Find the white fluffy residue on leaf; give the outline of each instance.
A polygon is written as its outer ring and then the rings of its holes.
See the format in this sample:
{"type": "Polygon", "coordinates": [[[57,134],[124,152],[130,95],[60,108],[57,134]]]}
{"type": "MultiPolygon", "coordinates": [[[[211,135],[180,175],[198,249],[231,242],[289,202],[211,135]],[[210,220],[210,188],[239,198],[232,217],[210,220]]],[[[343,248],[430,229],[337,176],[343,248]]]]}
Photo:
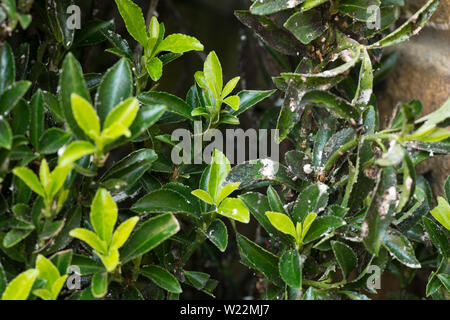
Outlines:
{"type": "Polygon", "coordinates": [[[364,89],[366,90],[362,90],[358,99],[357,103],[360,104],[367,104],[370,100],[372,93],[372,89],[364,89]]]}
{"type": "Polygon", "coordinates": [[[318,186],[320,194],[326,193],[328,189],[328,186],[324,184],[320,183],[322,184],[318,184],[318,186]]]}
{"type": "Polygon", "coordinates": [[[308,175],[312,173],[313,172],[313,168],[312,168],[311,164],[307,164],[303,166],[303,172],[304,170],[305,174],[309,174],[308,175]]]}
{"type": "Polygon", "coordinates": [[[265,177],[270,179],[274,179],[276,174],[278,171],[279,167],[278,163],[275,162],[270,159],[262,159],[261,162],[263,164],[263,168],[260,169],[259,173],[265,177]]]}
{"type": "Polygon", "coordinates": [[[293,8],[300,4],[303,1],[301,0],[289,0],[287,3],[287,7],[289,8],[293,8]]]}
{"type": "Polygon", "coordinates": [[[60,148],[57,153],[60,158],[64,153],[66,149],[66,146],[64,146],[60,148]]]}

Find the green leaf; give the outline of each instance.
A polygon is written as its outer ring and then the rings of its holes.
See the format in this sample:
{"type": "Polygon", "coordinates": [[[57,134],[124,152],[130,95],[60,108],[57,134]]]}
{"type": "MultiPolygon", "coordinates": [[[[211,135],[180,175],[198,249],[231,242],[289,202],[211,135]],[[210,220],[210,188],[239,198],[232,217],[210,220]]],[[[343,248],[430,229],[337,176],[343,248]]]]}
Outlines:
{"type": "Polygon", "coordinates": [[[158,92],[152,91],[150,92],[144,93],[138,96],[138,100],[145,106],[152,106],[152,107],[156,105],[165,106],[168,112],[176,114],[190,120],[194,120],[193,116],[191,116],[192,108],[191,106],[181,99],[173,95],[163,92],[158,92]]]}
{"type": "Polygon", "coordinates": [[[437,276],[442,283],[449,292],[450,290],[450,275],[448,274],[437,274],[437,276]]]}
{"type": "Polygon", "coordinates": [[[266,212],[266,215],[273,226],[278,230],[286,234],[292,235],[291,236],[295,239],[297,239],[297,235],[295,227],[292,221],[286,214],[275,212],[266,212]]]}
{"type": "Polygon", "coordinates": [[[76,266],[80,268],[81,275],[85,276],[101,272],[104,272],[104,267],[101,262],[92,258],[83,255],[75,254],[74,253],[72,261],[72,265],[76,266]]]}
{"type": "Polygon", "coordinates": [[[125,263],[148,252],[178,232],[180,229],[179,223],[172,214],[162,214],[148,220],[144,223],[133,233],[129,239],[121,249],[121,262],[125,263]]]}
{"type": "Polygon", "coordinates": [[[100,298],[104,297],[107,293],[108,289],[108,275],[107,271],[102,273],[97,273],[92,277],[91,286],[91,291],[94,297],[96,298],[100,298]]]}
{"type": "Polygon", "coordinates": [[[214,201],[211,197],[206,191],[199,189],[192,191],[192,194],[201,200],[207,203],[212,205],[216,203],[214,201]]]}
{"type": "Polygon", "coordinates": [[[304,44],[308,44],[319,37],[320,35],[324,33],[327,28],[323,23],[321,14],[319,10],[311,10],[306,12],[298,12],[289,17],[289,19],[284,23],[284,27],[288,30],[299,40],[304,44]]]}
{"type": "Polygon", "coordinates": [[[38,178],[35,173],[31,170],[27,168],[23,167],[16,167],[13,171],[13,173],[17,176],[32,190],[39,195],[43,197],[45,197],[45,193],[43,188],[38,178]]]}
{"type": "Polygon", "coordinates": [[[279,286],[283,286],[283,281],[281,280],[278,268],[279,261],[278,257],[269,252],[248,239],[244,236],[239,234],[237,236],[237,241],[242,263],[248,267],[252,268],[260,272],[266,276],[268,280],[279,286]]]}
{"type": "Polygon", "coordinates": [[[4,294],[3,293],[5,290],[7,286],[7,280],[5,271],[1,263],[0,264],[0,296],[4,294]]]}
{"type": "Polygon", "coordinates": [[[153,57],[147,61],[145,66],[152,80],[156,82],[157,81],[161,78],[163,71],[163,65],[162,61],[158,58],[157,57],[153,57]]]}
{"type": "Polygon", "coordinates": [[[216,53],[213,50],[207,57],[204,66],[204,72],[205,80],[215,99],[220,100],[222,96],[223,82],[222,68],[219,60],[216,53]]]}
{"type": "Polygon", "coordinates": [[[58,128],[50,128],[43,133],[39,140],[39,145],[38,149],[41,154],[51,154],[55,153],[62,147],[71,140],[71,134],[64,131],[58,128]]]}
{"type": "Polygon", "coordinates": [[[340,12],[344,13],[357,20],[365,22],[370,18],[371,13],[369,9],[370,6],[380,6],[381,2],[380,0],[341,0],[338,5],[338,8],[340,12]]]}
{"type": "Polygon", "coordinates": [[[58,158],[58,165],[62,167],[67,166],[73,163],[83,157],[90,154],[94,153],[97,149],[92,144],[86,141],[75,141],[70,144],[64,151],[62,155],[58,158]]]}
{"type": "Polygon", "coordinates": [[[195,209],[192,205],[188,203],[186,198],[178,192],[171,190],[156,190],[151,192],[136,202],[131,208],[134,212],[141,213],[160,213],[164,212],[183,213],[195,213],[195,209]]]}
{"type": "Polygon", "coordinates": [[[205,234],[210,241],[222,252],[226,250],[228,243],[228,235],[226,225],[219,219],[217,219],[213,221],[208,229],[205,234]]]}
{"type": "Polygon", "coordinates": [[[62,274],[66,274],[68,269],[72,262],[73,253],[73,249],[68,249],[57,253],[53,255],[50,259],[53,264],[55,265],[58,270],[60,275],[62,274]]]}
{"type": "Polygon", "coordinates": [[[370,57],[368,52],[366,48],[363,48],[362,53],[362,61],[360,73],[359,78],[359,82],[356,94],[352,102],[352,105],[367,105],[371,98],[373,90],[373,80],[374,78],[372,65],[370,57]]]}
{"type": "Polygon", "coordinates": [[[322,237],[323,235],[343,226],[346,224],[344,220],[338,217],[332,216],[322,216],[315,219],[310,228],[303,242],[305,244],[312,242],[322,237]]]}
{"type": "Polygon", "coordinates": [[[384,238],[383,246],[388,250],[391,255],[403,264],[410,268],[421,268],[421,264],[417,259],[415,255],[414,249],[412,245],[408,239],[398,231],[392,229],[387,232],[384,238]]]}
{"type": "Polygon", "coordinates": [[[293,8],[300,4],[303,0],[258,0],[253,3],[250,10],[253,14],[260,15],[267,15],[275,13],[281,11],[293,8]]]}
{"type": "Polygon", "coordinates": [[[12,248],[30,235],[34,228],[29,228],[31,229],[26,228],[28,229],[13,229],[9,231],[6,235],[3,240],[3,246],[6,248],[12,248]]]}
{"type": "Polygon", "coordinates": [[[133,92],[133,79],[131,70],[129,64],[125,59],[121,59],[111,68],[105,73],[97,92],[95,100],[96,109],[101,122],[103,123],[114,107],[121,103],[123,101],[132,96],[133,92]]]}
{"type": "Polygon", "coordinates": [[[174,53],[184,53],[190,51],[203,51],[204,47],[196,38],[182,34],[171,34],[164,39],[158,47],[158,52],[167,51],[174,53]]]}
{"type": "Polygon", "coordinates": [[[115,0],[118,7],[120,13],[125,23],[127,29],[131,36],[143,46],[146,47],[147,43],[147,37],[146,26],[143,14],[141,8],[131,0],[115,0]]]}
{"type": "Polygon", "coordinates": [[[96,251],[100,253],[106,253],[107,251],[107,243],[101,239],[93,232],[89,230],[80,228],[77,228],[70,231],[70,236],[76,238],[85,242],[96,251]]]}
{"type": "Polygon", "coordinates": [[[425,216],[422,218],[425,229],[429,237],[433,244],[440,252],[442,254],[446,256],[450,256],[450,243],[448,238],[444,230],[436,223],[431,219],[425,216]]]}
{"type": "Polygon", "coordinates": [[[432,210],[431,209],[431,213],[436,220],[448,230],[450,230],[450,206],[448,202],[443,198],[441,197],[437,198],[438,202],[438,206],[432,210]]]}
{"type": "Polygon", "coordinates": [[[201,272],[191,271],[184,270],[184,274],[186,278],[191,285],[198,290],[204,289],[210,279],[210,275],[206,273],[201,272]]]}
{"type": "Polygon", "coordinates": [[[97,20],[92,20],[83,24],[81,29],[76,31],[74,45],[77,46],[89,46],[97,44],[103,42],[107,38],[103,35],[105,33],[114,31],[114,20],[107,21],[97,20]]]}
{"type": "Polygon", "coordinates": [[[165,269],[161,267],[154,265],[149,265],[141,268],[141,273],[145,276],[151,280],[160,287],[171,293],[182,293],[181,287],[177,279],[170,273],[165,269]]]}
{"type": "Polygon", "coordinates": [[[111,196],[106,189],[99,189],[96,193],[91,206],[90,220],[95,231],[99,237],[109,245],[111,243],[114,227],[117,221],[118,209],[116,204],[111,196]]]}
{"type": "Polygon", "coordinates": [[[0,48],[0,95],[10,86],[14,83],[16,74],[15,67],[15,62],[13,53],[10,46],[7,42],[3,42],[0,48]]]}
{"type": "MultiPolygon", "coordinates": [[[[262,101],[273,95],[276,91],[276,90],[259,91],[251,90],[246,90],[239,92],[237,95],[240,99],[239,109],[232,112],[233,115],[237,116],[241,114],[262,101]]],[[[226,89],[226,87],[225,86],[224,93],[226,89]]]]}
{"type": "Polygon", "coordinates": [[[292,210],[292,217],[294,222],[298,222],[303,223],[308,215],[312,212],[321,212],[326,206],[328,202],[328,187],[324,184],[314,184],[316,185],[311,185],[304,189],[300,194],[297,199],[292,210]]]}
{"type": "Polygon", "coordinates": [[[118,249],[123,246],[123,245],[128,239],[132,231],[139,220],[139,217],[132,217],[127,220],[121,224],[119,226],[114,232],[110,247],[116,249],[118,249]]]}
{"type": "Polygon", "coordinates": [[[234,220],[244,223],[249,223],[250,219],[250,214],[247,208],[244,203],[240,199],[230,198],[226,198],[219,206],[217,210],[219,214],[234,220]]]}
{"type": "Polygon", "coordinates": [[[12,130],[11,129],[9,124],[6,120],[2,119],[0,119],[0,148],[4,148],[10,150],[12,146],[13,138],[12,130]]]}
{"type": "Polygon", "coordinates": [[[403,160],[404,156],[404,151],[401,145],[395,141],[393,141],[387,153],[383,154],[382,158],[378,159],[375,163],[380,166],[384,167],[395,166],[397,165],[403,160]]]}
{"type": "Polygon", "coordinates": [[[302,268],[301,257],[296,249],[292,249],[285,252],[281,257],[279,261],[279,269],[281,277],[286,284],[291,287],[299,290],[302,286],[302,268]]]}
{"type": "Polygon", "coordinates": [[[31,82],[27,81],[19,81],[16,82],[6,89],[0,97],[0,114],[6,114],[10,112],[16,106],[26,93],[31,86],[31,82]]]}
{"type": "Polygon", "coordinates": [[[391,223],[395,210],[397,197],[395,168],[391,167],[388,167],[383,170],[375,188],[373,194],[370,207],[366,214],[365,220],[362,226],[362,231],[363,241],[368,251],[377,256],[388,228],[391,223]]]}
{"type": "Polygon", "coordinates": [[[38,144],[41,136],[44,131],[44,121],[45,117],[44,108],[44,97],[42,91],[38,90],[33,96],[31,100],[31,113],[30,136],[30,141],[33,146],[37,149],[39,145],[38,144]]]}
{"type": "Polygon", "coordinates": [[[345,280],[349,276],[350,272],[354,270],[357,266],[357,259],[356,255],[353,250],[349,246],[344,243],[337,241],[332,241],[331,243],[332,249],[338,263],[342,271],[343,277],[345,280]]]}
{"type": "Polygon", "coordinates": [[[20,274],[10,282],[8,286],[4,292],[2,296],[2,300],[26,300],[28,297],[35,280],[39,276],[39,271],[35,269],[30,269],[20,274]]]}
{"type": "Polygon", "coordinates": [[[276,190],[271,186],[269,186],[267,190],[267,197],[272,212],[277,212],[287,214],[287,213],[279,196],[276,190]]]}
{"type": "MultiPolygon", "coordinates": [[[[62,71],[60,76],[59,83],[60,90],[59,97],[64,117],[69,127],[78,138],[83,138],[85,137],[74,116],[72,108],[72,94],[76,94],[90,103],[90,95],[85,81],[80,63],[75,58],[72,53],[69,53],[64,60],[62,67],[62,71]]],[[[96,114],[94,118],[87,120],[95,122],[96,114]]]]}
{"type": "Polygon", "coordinates": [[[100,132],[100,121],[96,112],[92,105],[86,100],[80,96],[76,94],[72,94],[71,98],[72,108],[73,115],[78,125],[84,132],[89,137],[94,140],[98,139],[100,132]]]}

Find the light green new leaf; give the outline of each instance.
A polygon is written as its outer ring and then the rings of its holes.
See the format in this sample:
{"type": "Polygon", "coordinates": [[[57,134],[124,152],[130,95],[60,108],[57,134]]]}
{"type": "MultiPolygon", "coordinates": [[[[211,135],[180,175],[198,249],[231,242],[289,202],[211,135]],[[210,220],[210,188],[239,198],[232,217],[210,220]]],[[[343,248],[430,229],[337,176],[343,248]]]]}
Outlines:
{"type": "Polygon", "coordinates": [[[16,167],[13,171],[13,173],[21,179],[29,188],[42,197],[45,197],[45,193],[43,188],[38,178],[34,172],[28,168],[22,167],[16,167]]]}
{"type": "Polygon", "coordinates": [[[174,53],[184,53],[190,51],[203,51],[204,47],[196,38],[182,34],[171,34],[164,39],[159,46],[157,50],[158,52],[167,51],[174,53]]]}
{"type": "Polygon", "coordinates": [[[231,194],[239,187],[240,183],[241,182],[236,182],[228,184],[222,188],[218,196],[216,204],[220,204],[223,200],[231,194]]]}
{"type": "Polygon", "coordinates": [[[199,189],[192,191],[192,194],[201,200],[207,203],[212,205],[215,204],[213,199],[211,197],[206,191],[199,189]]]}
{"type": "Polygon", "coordinates": [[[85,242],[96,251],[100,253],[106,253],[107,251],[107,243],[101,239],[93,232],[89,230],[81,228],[77,228],[70,231],[70,236],[76,238],[85,242]]]}
{"type": "Polygon", "coordinates": [[[250,219],[250,214],[248,209],[245,205],[241,199],[230,198],[226,198],[219,206],[217,210],[219,214],[220,214],[231,219],[233,219],[243,223],[249,223],[250,219]]]}
{"type": "Polygon", "coordinates": [[[157,81],[161,78],[163,71],[163,65],[162,61],[158,58],[157,57],[153,57],[146,62],[146,68],[149,74],[153,81],[157,81]]]}
{"type": "Polygon", "coordinates": [[[119,252],[117,249],[111,248],[107,254],[105,255],[97,253],[105,267],[108,272],[113,272],[116,268],[119,262],[119,252]]]}
{"type": "Polygon", "coordinates": [[[100,121],[98,116],[95,110],[91,104],[86,100],[80,96],[76,94],[71,94],[72,111],[78,125],[89,137],[93,139],[97,139],[100,134],[100,121]]]}
{"type": "Polygon", "coordinates": [[[146,47],[147,37],[146,26],[143,14],[141,8],[131,0],[115,0],[118,7],[120,13],[125,23],[127,29],[131,36],[143,46],[146,47]]]}
{"type": "Polygon", "coordinates": [[[28,297],[35,280],[39,276],[39,271],[35,269],[30,269],[20,274],[10,282],[8,286],[4,292],[2,296],[2,300],[26,300],[28,297]]]}
{"type": "Polygon", "coordinates": [[[135,226],[139,220],[139,217],[133,217],[120,224],[119,226],[115,231],[112,239],[110,247],[115,249],[119,249],[126,242],[135,226]]]}
{"type": "Polygon", "coordinates": [[[114,124],[121,124],[124,128],[129,128],[133,122],[139,110],[139,101],[135,98],[129,98],[115,107],[110,113],[107,117],[104,124],[104,129],[108,129],[110,127],[114,124]]]}
{"type": "Polygon", "coordinates": [[[297,235],[296,230],[292,221],[286,214],[275,212],[266,212],[266,215],[273,226],[278,230],[286,234],[288,234],[297,239],[297,235]]]}
{"type": "Polygon", "coordinates": [[[431,209],[431,213],[436,220],[440,222],[443,226],[449,230],[450,230],[450,206],[448,202],[443,198],[442,197],[438,197],[438,206],[432,210],[431,209]]]}
{"type": "Polygon", "coordinates": [[[51,174],[51,183],[48,188],[48,191],[47,196],[51,199],[53,199],[56,194],[60,191],[63,186],[65,182],[67,177],[72,169],[72,165],[61,167],[63,166],[57,166],[53,171],[51,174]]]}
{"type": "Polygon", "coordinates": [[[309,213],[307,217],[305,219],[302,226],[301,234],[300,243],[302,243],[310,228],[313,223],[317,217],[317,214],[313,212],[311,213],[309,213]]]}
{"type": "Polygon", "coordinates": [[[204,72],[205,80],[209,88],[212,92],[216,100],[220,100],[222,95],[223,82],[223,78],[222,68],[219,60],[216,53],[213,50],[208,56],[205,62],[204,67],[204,72]]]}
{"type": "Polygon", "coordinates": [[[60,276],[60,274],[58,270],[53,264],[53,263],[42,255],[38,255],[37,259],[36,260],[36,268],[39,272],[39,278],[42,279],[46,280],[46,288],[51,291],[51,287],[55,281],[57,281],[60,276]]]}
{"type": "Polygon", "coordinates": [[[47,196],[49,194],[51,181],[51,176],[48,164],[46,160],[47,159],[43,159],[40,166],[39,174],[39,178],[42,185],[47,196]]]}
{"type": "Polygon", "coordinates": [[[90,220],[95,231],[100,238],[105,241],[108,245],[111,243],[114,227],[117,221],[118,209],[116,204],[111,196],[106,189],[99,189],[97,192],[91,205],[90,220]]]}
{"type": "Polygon", "coordinates": [[[220,150],[215,149],[212,154],[211,167],[209,175],[208,186],[208,191],[212,199],[217,203],[218,196],[222,185],[231,169],[230,163],[224,154],[220,150]]]}
{"type": "Polygon", "coordinates": [[[235,111],[239,109],[240,99],[238,96],[231,96],[224,99],[224,103],[225,103],[229,106],[235,111]]]}
{"type": "Polygon", "coordinates": [[[94,153],[96,150],[95,146],[89,142],[85,141],[75,141],[70,144],[64,151],[62,155],[58,158],[58,166],[64,167],[70,165],[74,162],[87,155],[94,153]]]}
{"type": "Polygon", "coordinates": [[[235,77],[228,82],[223,89],[222,95],[222,99],[223,99],[229,95],[235,88],[240,80],[240,77],[235,77]]]}

